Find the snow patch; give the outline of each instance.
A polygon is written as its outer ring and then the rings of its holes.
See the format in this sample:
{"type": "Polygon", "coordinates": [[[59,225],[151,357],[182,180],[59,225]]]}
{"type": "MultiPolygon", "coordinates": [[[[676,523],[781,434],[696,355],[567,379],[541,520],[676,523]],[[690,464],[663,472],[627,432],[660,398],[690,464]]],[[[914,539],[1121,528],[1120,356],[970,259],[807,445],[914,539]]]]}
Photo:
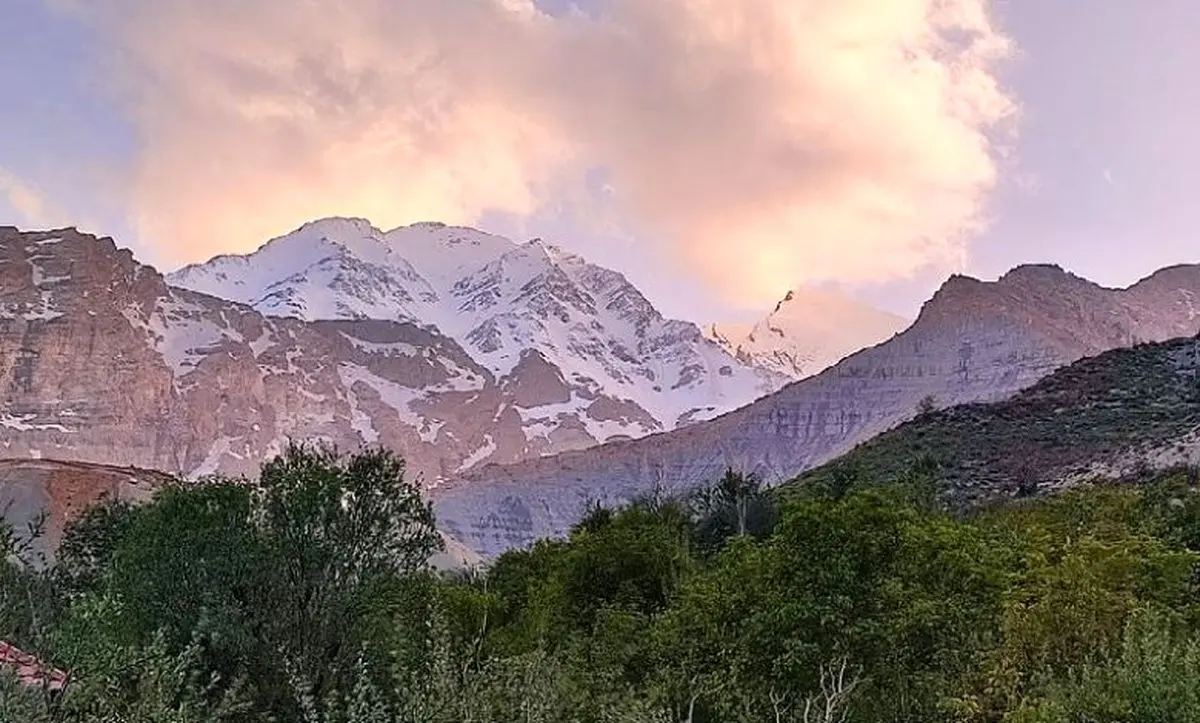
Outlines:
{"type": "Polygon", "coordinates": [[[268,327],[264,326],[258,338],[253,341],[249,345],[253,354],[256,359],[262,355],[263,353],[276,346],[277,344],[271,331],[268,327]]]}
{"type": "Polygon", "coordinates": [[[366,341],[341,331],[341,335],[360,351],[387,356],[393,356],[416,357],[422,355],[422,349],[412,344],[404,342],[378,343],[366,341]]]}
{"type": "Polygon", "coordinates": [[[7,414],[0,417],[0,427],[24,432],[33,431],[54,431],[66,433],[75,433],[75,431],[57,423],[36,424],[31,421],[38,417],[34,414],[28,414],[19,416],[7,414]]]}
{"type": "Polygon", "coordinates": [[[219,468],[221,460],[224,456],[230,455],[233,443],[238,438],[226,436],[222,436],[212,444],[204,461],[193,470],[189,476],[196,478],[203,477],[215,474],[219,468]]]}
{"type": "MultiPolygon", "coordinates": [[[[182,391],[181,381],[226,340],[244,343],[242,335],[227,325],[219,325],[206,316],[206,309],[177,299],[171,298],[164,300],[158,300],[154,309],[147,316],[140,305],[131,305],[122,310],[122,314],[132,326],[147,333],[148,343],[165,361],[172,373],[176,391],[182,391]]],[[[223,313],[222,320],[228,322],[223,313]]]]}
{"type": "MultiPolygon", "coordinates": [[[[38,262],[52,257],[41,255],[35,255],[28,258],[31,269],[31,278],[33,285],[40,290],[40,304],[28,309],[20,316],[27,321],[51,321],[66,315],[56,308],[54,296],[51,290],[41,287],[49,285],[57,284],[70,279],[71,277],[49,276],[38,262]]],[[[16,314],[16,306],[10,306],[3,315],[7,318],[13,318],[16,314]]]]}
{"type": "Polygon", "coordinates": [[[350,389],[348,396],[351,412],[351,429],[358,433],[363,442],[369,445],[377,443],[380,439],[380,435],[374,426],[372,419],[359,406],[357,396],[350,389]]]}
{"type": "Polygon", "coordinates": [[[427,418],[412,409],[412,404],[422,399],[426,395],[426,390],[416,390],[380,377],[362,366],[350,363],[343,363],[338,366],[338,374],[346,388],[353,392],[355,385],[361,383],[375,390],[379,395],[382,403],[396,411],[401,421],[407,425],[416,429],[422,441],[432,443],[445,422],[427,418]]]}
{"type": "Polygon", "coordinates": [[[28,260],[31,267],[31,279],[34,286],[41,287],[47,285],[59,284],[71,280],[72,276],[69,274],[61,276],[54,276],[48,275],[44,268],[36,262],[41,260],[52,258],[48,256],[31,256],[28,260]]]}
{"type": "Polygon", "coordinates": [[[497,450],[497,445],[491,435],[485,435],[485,442],[481,446],[466,457],[456,470],[456,473],[461,473],[475,466],[489,457],[497,450]]]}

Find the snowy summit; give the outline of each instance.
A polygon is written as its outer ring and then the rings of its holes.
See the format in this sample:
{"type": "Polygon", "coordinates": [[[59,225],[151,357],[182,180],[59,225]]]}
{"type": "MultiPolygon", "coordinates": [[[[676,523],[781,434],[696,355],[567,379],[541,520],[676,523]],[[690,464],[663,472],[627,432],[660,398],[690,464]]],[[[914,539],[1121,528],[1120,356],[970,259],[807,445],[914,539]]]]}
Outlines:
{"type": "Polygon", "coordinates": [[[384,232],[362,219],[332,218],[311,222],[245,256],[222,256],[168,275],[170,284],[256,307],[265,314],[310,320],[373,319],[409,321],[431,328],[459,343],[480,366],[491,371],[501,386],[516,391],[516,405],[528,434],[548,433],[564,424],[581,425],[596,442],[663,431],[737,408],[781,386],[789,376],[734,357],[692,323],[664,318],[625,277],[538,239],[522,243],[468,228],[425,222],[384,232]]]}

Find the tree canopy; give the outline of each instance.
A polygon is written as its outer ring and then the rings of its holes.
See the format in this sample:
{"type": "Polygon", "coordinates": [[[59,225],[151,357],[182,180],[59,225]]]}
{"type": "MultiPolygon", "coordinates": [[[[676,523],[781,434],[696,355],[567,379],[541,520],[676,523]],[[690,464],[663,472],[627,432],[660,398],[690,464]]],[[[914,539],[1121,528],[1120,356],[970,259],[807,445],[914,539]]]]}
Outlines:
{"type": "Polygon", "coordinates": [[[140,506],[109,502],[90,509],[69,527],[52,567],[26,564],[13,535],[3,535],[10,552],[0,570],[0,635],[71,675],[64,693],[21,686],[0,671],[0,721],[302,721],[306,723],[621,722],[756,723],[760,721],[1028,723],[1191,721],[1200,717],[1200,616],[1196,591],[1200,544],[1200,499],[1186,470],[1127,486],[1101,485],[964,512],[943,509],[928,491],[928,465],[893,480],[828,479],[783,496],[732,470],[709,489],[683,499],[646,499],[617,510],[594,509],[568,536],[506,553],[483,570],[436,573],[426,563],[441,544],[432,512],[396,457],[381,449],[343,455],[322,447],[294,446],[266,464],[257,480],[214,479],[170,485],[140,506]]]}

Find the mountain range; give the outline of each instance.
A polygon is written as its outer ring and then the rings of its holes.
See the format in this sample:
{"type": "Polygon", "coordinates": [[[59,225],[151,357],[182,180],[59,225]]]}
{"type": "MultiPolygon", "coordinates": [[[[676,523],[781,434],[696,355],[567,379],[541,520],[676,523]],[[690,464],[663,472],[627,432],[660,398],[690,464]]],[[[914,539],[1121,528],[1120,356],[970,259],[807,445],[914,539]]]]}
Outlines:
{"type": "Polygon", "coordinates": [[[555,448],[669,430],[737,407],[778,388],[792,377],[736,361],[691,323],[665,319],[625,277],[538,239],[522,244],[472,229],[425,223],[384,232],[361,219],[325,219],[273,240],[249,256],[220,257],[169,275],[168,283],[248,305],[265,314],[314,321],[336,319],[385,319],[427,326],[454,340],[502,386],[513,390],[525,430],[539,429],[550,439],[558,429],[586,439],[555,448]]]}
{"type": "Polygon", "coordinates": [[[1070,362],[1119,347],[1194,335],[1200,330],[1200,265],[1165,268],[1125,289],[1107,289],[1051,265],[1019,266],[996,281],[987,282],[960,275],[950,277],[923,307],[914,325],[887,341],[853,354],[822,373],[791,384],[776,393],[721,417],[676,431],[508,465],[487,465],[434,492],[439,520],[451,534],[486,556],[545,537],[559,536],[594,503],[616,505],[658,490],[676,494],[716,480],[727,467],[758,474],[770,483],[781,483],[808,469],[828,461],[915,415],[922,403],[934,407],[1003,400],[1070,362]]]}
{"type": "Polygon", "coordinates": [[[252,473],[289,438],[327,440],[344,448],[380,443],[403,453],[411,468],[431,488],[483,462],[503,463],[674,429],[737,408],[784,385],[789,375],[735,358],[692,323],[666,319],[622,276],[537,239],[523,244],[471,229],[423,223],[384,233],[363,220],[333,218],[310,223],[246,256],[226,256],[164,276],[113,242],[66,229],[35,233],[0,227],[0,371],[9,381],[0,398],[0,453],[15,458],[56,458],[104,464],[128,464],[190,476],[252,473]]]}
{"type": "Polygon", "coordinates": [[[245,256],[225,256],[164,276],[109,240],[66,229],[35,233],[0,227],[0,425],[0,455],[18,460],[49,460],[150,469],[187,477],[252,474],[289,439],[328,441],[344,449],[377,443],[396,450],[425,484],[446,533],[486,556],[566,531],[592,502],[618,504],[659,489],[675,493],[712,481],[730,466],[781,483],[835,458],[927,409],[1005,400],[1067,364],[1108,350],[1196,334],[1200,326],[1200,266],[1166,268],[1125,289],[1108,289],[1049,265],[1021,266],[990,283],[957,274],[946,281],[907,329],[901,319],[809,289],[797,289],[756,325],[699,325],[664,318],[625,277],[537,239],[522,244],[471,229],[424,223],[385,232],[360,219],[327,219],[307,224],[245,256]]]}
{"type": "Polygon", "coordinates": [[[1010,398],[990,404],[974,403],[926,412],[862,444],[834,461],[803,474],[787,486],[812,483],[885,482],[901,479],[913,471],[932,471],[944,497],[957,506],[1035,494],[1095,480],[1140,479],[1146,472],[1200,464],[1200,336],[1111,350],[1064,367],[1010,398]]]}

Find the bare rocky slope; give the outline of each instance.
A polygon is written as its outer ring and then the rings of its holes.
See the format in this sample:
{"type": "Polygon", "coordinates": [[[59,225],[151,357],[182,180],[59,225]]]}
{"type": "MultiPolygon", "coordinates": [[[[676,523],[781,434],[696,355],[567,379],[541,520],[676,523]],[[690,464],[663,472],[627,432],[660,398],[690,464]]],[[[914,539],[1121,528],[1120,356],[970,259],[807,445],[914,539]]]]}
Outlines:
{"type": "MultiPolygon", "coordinates": [[[[325,440],[347,450],[378,443],[401,453],[427,486],[483,460],[509,461],[595,442],[567,423],[531,434],[522,415],[532,381],[519,376],[501,380],[474,361],[454,340],[410,322],[367,320],[305,321],[265,316],[248,306],[169,286],[163,276],[105,238],[100,239],[68,229],[34,234],[0,227],[0,429],[0,457],[47,458],[133,466],[188,476],[255,473],[261,461],[277,453],[288,439],[325,440]]],[[[537,352],[524,355],[519,363],[537,372],[537,352]]]]}
{"type": "Polygon", "coordinates": [[[1196,334],[1200,327],[1200,266],[1181,266],[1164,269],[1126,289],[1107,289],[1052,266],[1020,266],[993,283],[962,276],[951,277],[924,307],[913,326],[888,341],[854,354],[817,376],[802,380],[735,412],[670,433],[509,465],[486,465],[438,489],[434,494],[440,521],[449,532],[488,557],[540,537],[561,535],[593,501],[615,505],[658,488],[667,492],[682,491],[715,479],[726,466],[756,472],[771,482],[781,482],[837,456],[912,417],[922,399],[932,397],[937,407],[1005,399],[1068,363],[1111,349],[1196,334]]]}

